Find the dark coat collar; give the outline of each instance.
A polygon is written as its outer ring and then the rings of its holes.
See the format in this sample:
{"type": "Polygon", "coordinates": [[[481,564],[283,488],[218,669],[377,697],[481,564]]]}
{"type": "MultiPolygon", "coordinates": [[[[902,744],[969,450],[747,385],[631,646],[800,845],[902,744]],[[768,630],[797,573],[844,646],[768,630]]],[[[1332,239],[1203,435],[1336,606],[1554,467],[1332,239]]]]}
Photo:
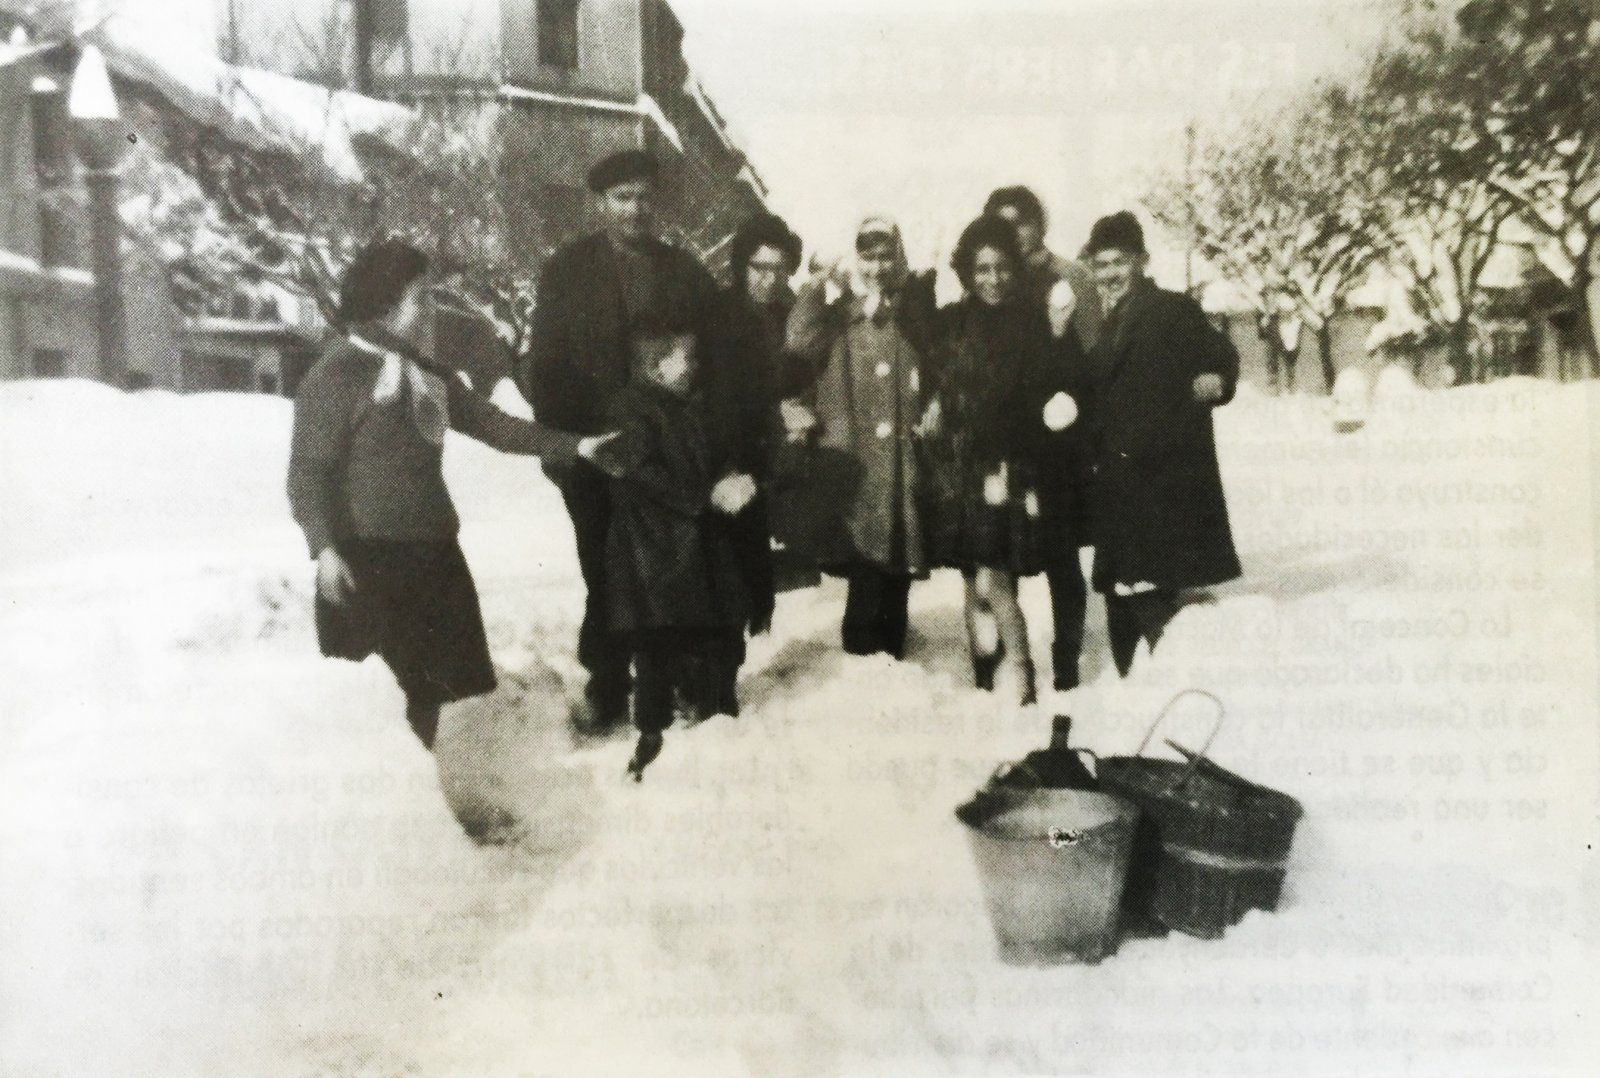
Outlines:
{"type": "Polygon", "coordinates": [[[1141,320],[1157,290],[1154,284],[1148,277],[1141,275],[1132,282],[1125,296],[1108,314],[1114,325],[1115,332],[1110,344],[1110,357],[1114,365],[1126,352],[1133,326],[1141,320]]]}

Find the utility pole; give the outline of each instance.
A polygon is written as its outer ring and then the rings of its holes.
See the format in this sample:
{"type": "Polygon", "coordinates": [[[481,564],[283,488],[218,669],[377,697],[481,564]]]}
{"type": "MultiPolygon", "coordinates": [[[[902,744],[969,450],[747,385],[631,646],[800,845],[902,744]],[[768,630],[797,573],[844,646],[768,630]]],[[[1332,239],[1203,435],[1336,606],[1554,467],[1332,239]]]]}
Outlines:
{"type": "Polygon", "coordinates": [[[1188,218],[1185,241],[1185,294],[1192,296],[1194,291],[1193,274],[1193,260],[1196,230],[1196,218],[1192,171],[1196,131],[1194,122],[1190,121],[1185,128],[1184,189],[1188,218]]]}
{"type": "Polygon", "coordinates": [[[354,89],[360,94],[371,95],[373,88],[373,59],[376,31],[373,8],[373,0],[353,0],[353,31],[355,52],[353,66],[354,89]]]}
{"type": "Polygon", "coordinates": [[[237,66],[242,63],[239,27],[239,13],[238,8],[239,0],[228,0],[228,25],[227,30],[228,52],[227,59],[229,63],[237,66]]]}
{"type": "Polygon", "coordinates": [[[95,45],[85,46],[73,75],[67,108],[76,126],[78,153],[84,164],[84,178],[90,197],[91,252],[101,379],[113,385],[124,386],[128,369],[126,313],[122,291],[122,225],[118,204],[121,167],[127,148],[120,111],[102,53],[95,45]]]}

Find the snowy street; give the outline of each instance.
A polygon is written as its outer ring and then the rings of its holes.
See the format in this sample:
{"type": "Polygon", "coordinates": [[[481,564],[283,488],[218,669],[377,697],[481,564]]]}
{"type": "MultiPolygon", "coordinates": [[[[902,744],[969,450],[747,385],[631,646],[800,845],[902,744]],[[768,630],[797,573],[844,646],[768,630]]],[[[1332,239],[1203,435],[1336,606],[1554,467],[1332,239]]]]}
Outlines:
{"type": "MultiPolygon", "coordinates": [[[[563,723],[581,593],[566,515],[535,463],[452,439],[446,462],[502,683],[500,693],[446,710],[437,766],[409,732],[388,670],[320,659],[311,622],[311,569],[282,494],[292,402],[271,396],[126,394],[80,380],[0,385],[0,902],[0,1074],[32,1076],[751,1074],[1571,1074],[1593,1055],[1597,864],[1600,387],[1516,380],[1424,393],[1386,378],[1366,429],[1335,435],[1325,400],[1242,391],[1217,417],[1218,450],[1246,577],[1179,613],[1160,649],[1119,683],[1106,652],[1103,607],[1092,603],[1083,688],[1010,715],[967,685],[958,577],[942,572],[912,590],[912,653],[904,664],[840,654],[837,584],[781,597],[773,634],[755,642],[741,681],[744,717],[673,732],[642,786],[622,782],[627,740],[573,747],[563,723]],[[1228,705],[1214,759],[1305,804],[1280,911],[1251,914],[1221,940],[1133,940],[1101,965],[1017,970],[1000,964],[956,805],[1001,762],[1044,744],[1051,714],[1071,714],[1078,742],[1104,754],[1132,753],[1164,702],[1189,686],[1216,692],[1228,705]],[[445,799],[463,813],[508,814],[521,829],[506,847],[478,847],[465,838],[445,799]]],[[[1048,597],[1040,578],[1022,593],[1038,654],[1048,656],[1048,597]]],[[[1200,706],[1179,708],[1165,735],[1197,746],[1210,721],[1200,706]]]]}

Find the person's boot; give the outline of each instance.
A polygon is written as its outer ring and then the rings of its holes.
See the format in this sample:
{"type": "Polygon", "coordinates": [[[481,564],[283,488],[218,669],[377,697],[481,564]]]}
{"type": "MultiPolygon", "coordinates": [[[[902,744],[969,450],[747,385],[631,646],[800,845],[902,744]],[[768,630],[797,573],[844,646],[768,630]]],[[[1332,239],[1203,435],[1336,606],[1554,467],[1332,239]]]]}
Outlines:
{"type": "Polygon", "coordinates": [[[592,678],[581,698],[573,702],[570,719],[574,732],[583,737],[607,737],[629,722],[629,701],[627,693],[610,687],[597,687],[592,678]]]}
{"type": "Polygon", "coordinates": [[[1141,634],[1152,653],[1179,609],[1174,593],[1163,590],[1159,590],[1140,594],[1134,597],[1134,608],[1141,634]]]}
{"type": "Polygon", "coordinates": [[[984,691],[994,691],[996,673],[1005,653],[1004,645],[992,616],[979,613],[973,615],[970,646],[975,686],[984,691]]]}
{"type": "Polygon", "coordinates": [[[644,769],[659,756],[664,744],[664,736],[659,732],[644,732],[640,734],[631,758],[627,766],[627,772],[636,783],[641,782],[644,769]]]}
{"type": "Polygon", "coordinates": [[[1031,661],[1007,661],[1002,663],[996,673],[994,691],[1008,703],[1013,702],[1020,706],[1028,706],[1037,702],[1034,667],[1031,661]]]}
{"type": "Polygon", "coordinates": [[[974,685],[979,689],[985,691],[994,691],[996,673],[1002,659],[1002,655],[999,651],[985,655],[973,654],[972,662],[974,685]]]}
{"type": "Polygon", "coordinates": [[[1120,677],[1125,678],[1129,675],[1141,638],[1140,623],[1129,598],[1108,593],[1106,597],[1108,630],[1108,640],[1114,663],[1120,677]]]}
{"type": "Polygon", "coordinates": [[[1059,692],[1067,692],[1078,688],[1080,684],[1078,657],[1076,651],[1069,656],[1064,649],[1059,649],[1053,654],[1052,673],[1054,689],[1059,692]]]}
{"type": "Polygon", "coordinates": [[[442,706],[439,702],[407,700],[406,717],[413,730],[425,748],[433,750],[442,706]]]}

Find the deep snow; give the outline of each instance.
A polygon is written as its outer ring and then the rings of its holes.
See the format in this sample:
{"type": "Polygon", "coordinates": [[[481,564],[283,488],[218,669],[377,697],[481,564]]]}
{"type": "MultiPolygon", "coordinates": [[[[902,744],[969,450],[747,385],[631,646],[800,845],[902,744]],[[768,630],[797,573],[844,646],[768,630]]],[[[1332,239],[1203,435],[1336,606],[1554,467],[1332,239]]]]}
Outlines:
{"type": "MultiPolygon", "coordinates": [[[[1247,579],[1180,613],[1161,649],[1123,683],[1107,673],[1102,610],[1093,608],[1086,687],[1017,715],[962,687],[957,581],[944,573],[914,590],[911,661],[848,659],[835,648],[836,586],[783,597],[773,637],[757,641],[743,682],[746,716],[676,733],[641,787],[621,782],[626,742],[572,747],[559,717],[580,594],[564,514],[534,464],[452,440],[448,465],[505,687],[448,714],[436,768],[399,719],[400,696],[383,669],[317,659],[309,618],[310,571],[281,494],[290,405],[262,397],[129,395],[81,382],[0,385],[0,933],[0,1071],[8,1075],[439,1075],[961,1073],[1581,1073],[1595,1048],[1597,730],[1596,388],[1523,383],[1405,394],[1388,380],[1366,430],[1335,436],[1325,401],[1245,396],[1218,415],[1223,464],[1247,579]],[[1043,742],[1052,709],[1073,714],[1080,742],[1103,752],[1130,752],[1169,695],[1191,685],[1218,692],[1229,708],[1214,754],[1225,765],[1296,794],[1307,806],[1281,911],[1250,916],[1221,941],[1137,940],[1100,966],[1015,970],[998,964],[964,836],[950,811],[996,763],[1043,742]],[[463,813],[509,809],[524,828],[505,848],[478,848],[461,836],[440,788],[463,813]]],[[[1040,651],[1049,633],[1042,581],[1024,589],[1040,651]]],[[[1173,716],[1172,735],[1198,742],[1207,718],[1198,706],[1173,716]]]]}

